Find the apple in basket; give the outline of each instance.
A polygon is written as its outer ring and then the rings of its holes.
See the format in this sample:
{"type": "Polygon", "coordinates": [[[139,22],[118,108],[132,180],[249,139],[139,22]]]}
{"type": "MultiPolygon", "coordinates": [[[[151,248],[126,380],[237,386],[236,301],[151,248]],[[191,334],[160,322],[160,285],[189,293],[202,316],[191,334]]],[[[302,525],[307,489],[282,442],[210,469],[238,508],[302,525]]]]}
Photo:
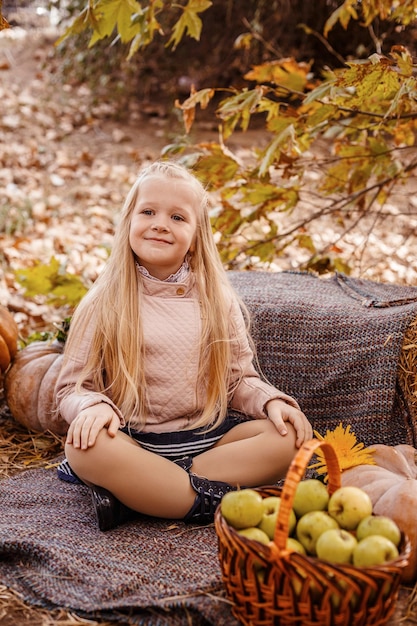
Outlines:
{"type": "Polygon", "coordinates": [[[296,539],[293,537],[288,537],[286,541],[286,547],[288,550],[297,552],[301,554],[306,555],[306,551],[302,544],[296,539]]]}
{"type": "Polygon", "coordinates": [[[360,488],[353,486],[346,486],[338,489],[330,496],[327,509],[331,517],[335,519],[340,527],[347,530],[352,530],[356,529],[360,521],[364,518],[372,514],[373,507],[372,502],[368,494],[360,488]]]}
{"type": "MultiPolygon", "coordinates": [[[[281,500],[280,496],[268,496],[263,499],[264,512],[261,520],[257,526],[266,533],[271,541],[273,540],[277,522],[281,500]]],[[[295,513],[293,509],[291,509],[289,523],[289,535],[292,535],[296,526],[297,521],[295,513]]]]}
{"type": "Polygon", "coordinates": [[[298,521],[296,528],[296,537],[310,555],[316,555],[316,544],[319,537],[326,531],[330,529],[335,529],[339,528],[337,521],[329,515],[327,511],[311,511],[302,516],[298,521]]]}
{"type": "Polygon", "coordinates": [[[241,535],[249,539],[254,540],[266,545],[271,541],[268,536],[264,531],[257,527],[247,527],[236,531],[241,535]]]}
{"type": "Polygon", "coordinates": [[[247,488],[226,493],[221,500],[221,512],[227,523],[237,529],[241,529],[255,527],[259,524],[264,514],[264,510],[263,499],[260,493],[252,489],[247,488]]]}
{"type": "Polygon", "coordinates": [[[398,549],[401,539],[401,532],[395,521],[390,517],[382,515],[370,515],[361,520],[356,530],[356,536],[359,541],[370,535],[381,535],[391,540],[398,549]]]}
{"type": "MultiPolygon", "coordinates": [[[[236,531],[241,535],[251,540],[254,540],[266,545],[270,542],[268,535],[258,527],[250,527],[236,531]]],[[[253,565],[260,581],[263,581],[265,572],[263,565],[261,561],[254,559],[253,565]]]]}
{"type": "Polygon", "coordinates": [[[345,564],[353,562],[353,554],[358,542],[354,535],[348,531],[340,528],[337,528],[328,530],[321,534],[316,543],[316,552],[318,557],[333,563],[345,564]]]}
{"type": "Polygon", "coordinates": [[[317,479],[312,478],[300,481],[296,488],[292,507],[297,517],[301,517],[306,513],[310,511],[321,510],[326,510],[328,505],[329,498],[329,494],[326,487],[323,482],[317,479]]]}
{"type": "Polygon", "coordinates": [[[357,543],[357,545],[353,552],[353,564],[358,567],[371,567],[387,563],[398,557],[399,553],[397,548],[391,540],[381,535],[369,535],[357,543]]]}

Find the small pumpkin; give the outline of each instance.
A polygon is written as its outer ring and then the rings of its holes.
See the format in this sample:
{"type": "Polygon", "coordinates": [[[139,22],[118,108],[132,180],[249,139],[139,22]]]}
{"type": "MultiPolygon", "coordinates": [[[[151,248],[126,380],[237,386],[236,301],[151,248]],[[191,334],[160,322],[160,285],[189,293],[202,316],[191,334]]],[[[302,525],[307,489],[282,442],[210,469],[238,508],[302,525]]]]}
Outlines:
{"type": "Polygon", "coordinates": [[[4,385],[5,397],[11,413],[15,420],[30,430],[41,432],[48,430],[59,435],[64,435],[68,429],[68,425],[56,412],[54,393],[55,384],[62,364],[64,342],[57,340],[51,342],[45,341],[34,341],[16,353],[11,366],[5,376],[4,385]]]}
{"type": "Polygon", "coordinates": [[[371,446],[373,460],[376,465],[360,465],[344,470],[341,477],[342,485],[352,485],[362,488],[372,499],[374,513],[391,517],[408,537],[412,548],[408,566],[404,569],[402,580],[406,583],[414,583],[417,578],[417,526],[416,522],[417,500],[417,449],[410,445],[404,444],[393,446],[381,444],[376,444],[371,446]]]}
{"type": "Polygon", "coordinates": [[[1,373],[4,373],[8,368],[18,349],[18,327],[14,318],[7,308],[1,305],[0,306],[0,367],[1,373]]]}

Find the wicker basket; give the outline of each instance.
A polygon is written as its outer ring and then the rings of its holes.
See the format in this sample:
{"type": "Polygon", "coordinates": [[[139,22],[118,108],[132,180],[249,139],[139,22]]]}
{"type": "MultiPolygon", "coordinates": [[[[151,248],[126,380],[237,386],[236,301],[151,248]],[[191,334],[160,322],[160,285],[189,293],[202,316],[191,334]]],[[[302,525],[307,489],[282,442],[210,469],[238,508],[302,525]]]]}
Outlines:
{"type": "Polygon", "coordinates": [[[282,498],[273,542],[264,545],[238,534],[223,518],[219,506],[215,515],[215,526],[218,538],[220,565],[228,599],[232,602],[233,615],[245,626],[306,626],[311,625],[342,626],[381,625],[386,623],[394,611],[401,579],[402,568],[406,566],[411,547],[407,538],[402,536],[399,557],[388,564],[369,568],[361,568],[350,565],[337,565],[286,549],[290,513],[297,484],[303,478],[308,464],[316,449],[321,447],[325,456],[329,476],[328,489],[330,494],[340,487],[340,471],[336,454],[331,444],[314,439],[304,444],[298,452],[288,471],[283,487],[268,487],[256,489],[262,496],[277,495],[282,498]]]}

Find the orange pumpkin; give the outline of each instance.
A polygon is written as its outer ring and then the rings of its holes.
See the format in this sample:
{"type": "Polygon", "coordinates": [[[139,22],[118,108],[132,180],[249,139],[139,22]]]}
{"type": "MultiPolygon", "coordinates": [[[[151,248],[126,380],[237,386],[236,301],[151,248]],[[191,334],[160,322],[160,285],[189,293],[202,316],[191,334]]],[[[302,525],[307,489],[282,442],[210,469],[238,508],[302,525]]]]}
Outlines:
{"type": "Polygon", "coordinates": [[[6,307],[0,305],[0,369],[3,374],[6,371],[15,355],[17,352],[18,347],[17,343],[18,337],[18,327],[12,315],[6,307]]]}
{"type": "Polygon", "coordinates": [[[411,544],[412,549],[408,566],[403,571],[403,583],[414,583],[417,578],[417,527],[415,519],[417,508],[417,449],[407,444],[392,446],[376,444],[369,448],[374,451],[372,455],[376,465],[360,465],[344,470],[341,479],[343,485],[353,485],[361,488],[368,493],[372,501],[374,514],[390,516],[403,532],[407,534],[411,544]]]}
{"type": "Polygon", "coordinates": [[[64,343],[56,340],[52,342],[36,341],[28,345],[17,353],[10,368],[6,374],[4,383],[5,397],[11,413],[15,420],[30,430],[41,432],[48,430],[62,436],[66,433],[68,425],[56,412],[55,408],[54,391],[55,384],[62,364],[64,343]]]}

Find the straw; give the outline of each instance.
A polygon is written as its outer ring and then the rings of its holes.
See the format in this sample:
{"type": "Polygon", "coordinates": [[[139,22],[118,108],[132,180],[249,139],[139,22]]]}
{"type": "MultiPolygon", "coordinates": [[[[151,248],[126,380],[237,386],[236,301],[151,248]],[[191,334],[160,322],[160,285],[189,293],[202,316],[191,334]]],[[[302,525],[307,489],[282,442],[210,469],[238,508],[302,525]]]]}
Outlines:
{"type": "Polygon", "coordinates": [[[401,350],[398,369],[398,377],[399,383],[404,393],[407,405],[410,412],[414,429],[414,433],[417,434],[417,318],[410,323],[405,333],[401,350]]]}

